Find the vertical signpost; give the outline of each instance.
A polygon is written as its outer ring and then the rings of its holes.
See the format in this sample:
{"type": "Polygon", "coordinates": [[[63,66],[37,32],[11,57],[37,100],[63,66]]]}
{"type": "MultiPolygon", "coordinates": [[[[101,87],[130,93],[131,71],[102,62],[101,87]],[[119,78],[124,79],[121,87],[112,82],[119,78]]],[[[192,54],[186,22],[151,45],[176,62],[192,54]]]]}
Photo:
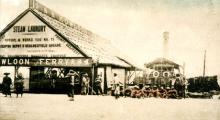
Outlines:
{"type": "Polygon", "coordinates": [[[35,0],[29,0],[29,8],[33,8],[35,0]]]}
{"type": "Polygon", "coordinates": [[[204,55],[204,59],[203,72],[203,79],[205,77],[205,73],[206,61],[206,49],[204,55]]]}

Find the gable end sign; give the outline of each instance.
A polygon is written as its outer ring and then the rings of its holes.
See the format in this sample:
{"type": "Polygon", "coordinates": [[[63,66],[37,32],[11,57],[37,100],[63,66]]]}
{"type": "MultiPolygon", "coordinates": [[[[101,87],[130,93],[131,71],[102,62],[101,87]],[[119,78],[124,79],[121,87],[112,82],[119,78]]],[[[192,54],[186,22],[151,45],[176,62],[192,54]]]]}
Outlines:
{"type": "Polygon", "coordinates": [[[63,67],[91,67],[92,65],[92,59],[90,58],[0,58],[0,66],[46,66],[63,67]]]}

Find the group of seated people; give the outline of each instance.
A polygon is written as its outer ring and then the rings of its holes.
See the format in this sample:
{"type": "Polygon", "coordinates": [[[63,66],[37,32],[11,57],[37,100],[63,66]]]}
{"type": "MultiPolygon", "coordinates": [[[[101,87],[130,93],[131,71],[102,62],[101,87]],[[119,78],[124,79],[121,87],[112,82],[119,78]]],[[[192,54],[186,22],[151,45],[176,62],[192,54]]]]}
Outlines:
{"type": "Polygon", "coordinates": [[[171,88],[169,87],[163,88],[165,87],[161,87],[153,86],[155,87],[145,86],[141,89],[137,86],[132,87],[134,88],[127,88],[125,91],[125,96],[128,96],[134,98],[148,98],[152,97],[159,98],[179,98],[183,97],[182,95],[178,94],[178,91],[172,87],[171,88]]]}

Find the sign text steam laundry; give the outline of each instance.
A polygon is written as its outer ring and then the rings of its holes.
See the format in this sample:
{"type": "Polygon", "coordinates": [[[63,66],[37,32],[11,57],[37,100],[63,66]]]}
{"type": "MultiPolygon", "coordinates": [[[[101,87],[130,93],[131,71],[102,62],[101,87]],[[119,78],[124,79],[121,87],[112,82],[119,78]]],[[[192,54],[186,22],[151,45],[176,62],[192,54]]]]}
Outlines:
{"type": "Polygon", "coordinates": [[[30,26],[14,26],[13,28],[13,32],[45,32],[45,30],[46,26],[44,25],[34,25],[30,26]]]}

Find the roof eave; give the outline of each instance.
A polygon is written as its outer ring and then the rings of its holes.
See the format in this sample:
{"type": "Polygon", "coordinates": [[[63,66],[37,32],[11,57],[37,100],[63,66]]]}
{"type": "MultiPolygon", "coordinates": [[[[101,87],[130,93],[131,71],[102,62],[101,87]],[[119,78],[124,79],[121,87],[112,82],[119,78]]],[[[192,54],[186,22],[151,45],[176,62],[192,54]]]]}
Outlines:
{"type": "Polygon", "coordinates": [[[29,8],[27,9],[16,17],[13,21],[8,24],[0,33],[0,37],[3,35],[13,26],[24,16],[32,9],[29,8]]]}

